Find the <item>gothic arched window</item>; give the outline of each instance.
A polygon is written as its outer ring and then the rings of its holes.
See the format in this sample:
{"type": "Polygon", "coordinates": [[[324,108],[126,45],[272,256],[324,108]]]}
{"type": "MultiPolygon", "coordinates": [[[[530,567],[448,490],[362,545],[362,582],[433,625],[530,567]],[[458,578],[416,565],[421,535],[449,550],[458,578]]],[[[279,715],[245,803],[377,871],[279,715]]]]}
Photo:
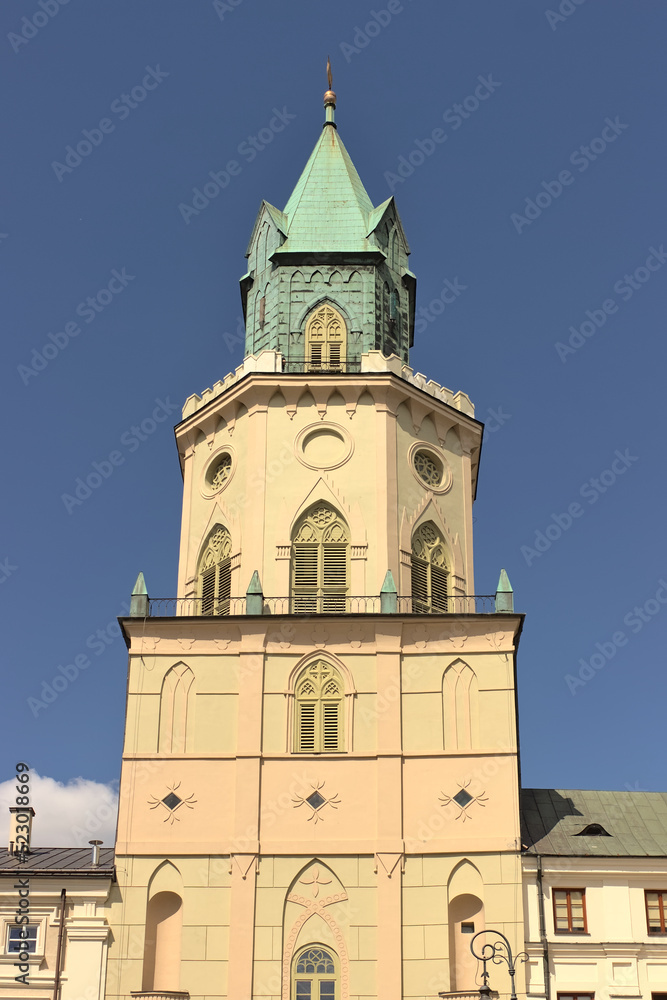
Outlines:
{"type": "Polygon", "coordinates": [[[399,247],[398,236],[395,230],[392,232],[391,243],[390,264],[393,270],[398,270],[399,262],[399,247]]]}
{"type": "Polygon", "coordinates": [[[292,558],[292,610],[297,613],[321,613],[342,612],[346,610],[346,597],[348,589],[349,533],[347,526],[335,510],[325,503],[320,503],[311,508],[298,522],[293,533],[292,558]]]}
{"type": "Polygon", "coordinates": [[[389,285],[385,282],[383,286],[382,299],[382,330],[385,343],[391,331],[390,316],[390,292],[389,285]]]}
{"type": "Polygon", "coordinates": [[[339,976],[336,957],[332,951],[319,946],[312,945],[300,951],[294,959],[292,981],[292,1000],[340,1000],[339,976]]]}
{"type": "Polygon", "coordinates": [[[343,722],[344,690],[342,680],[337,670],[330,664],[322,659],[308,665],[300,675],[295,686],[295,723],[294,728],[295,742],[294,746],[295,752],[308,753],[330,753],[343,751],[343,722]]]}
{"type": "Polygon", "coordinates": [[[306,350],[306,369],[312,371],[319,371],[342,370],[346,359],[347,336],[345,321],[339,312],[330,305],[324,304],[317,308],[310,316],[306,324],[305,340],[306,350]]]}
{"type": "Polygon", "coordinates": [[[411,572],[412,592],[412,613],[441,613],[447,611],[448,577],[444,540],[434,524],[430,521],[419,526],[413,535],[412,542],[411,572]]]}
{"type": "Polygon", "coordinates": [[[218,524],[211,531],[199,561],[198,578],[198,595],[201,600],[201,615],[228,615],[230,611],[231,579],[231,536],[226,528],[218,524]]]}

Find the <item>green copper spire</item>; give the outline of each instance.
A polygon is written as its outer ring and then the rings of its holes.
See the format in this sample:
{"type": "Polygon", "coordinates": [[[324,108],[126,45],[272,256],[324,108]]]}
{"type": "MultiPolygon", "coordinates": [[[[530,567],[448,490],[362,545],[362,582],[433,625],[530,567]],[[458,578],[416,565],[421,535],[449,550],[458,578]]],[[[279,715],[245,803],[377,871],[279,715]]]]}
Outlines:
{"type": "Polygon", "coordinates": [[[328,121],[283,211],[287,221],[287,239],[278,252],[366,251],[370,248],[368,223],[373,205],[333,123],[328,121]]]}
{"type": "Polygon", "coordinates": [[[149,608],[148,601],[148,593],[143,573],[140,572],[133,588],[131,596],[130,611],[130,616],[135,617],[147,617],[149,608]]]}
{"type": "Polygon", "coordinates": [[[497,587],[496,596],[496,612],[513,612],[513,591],[507,573],[505,569],[501,569],[500,575],[497,587]]]}
{"type": "Polygon", "coordinates": [[[263,201],[247,248],[248,270],[240,281],[246,331],[246,356],[273,349],[282,355],[284,371],[359,372],[361,355],[379,349],[385,356],[396,355],[407,364],[414,328],[415,277],[408,268],[409,248],[393,196],[375,208],[338,133],[334,117],[337,99],[332,87],[330,62],[327,67],[329,87],[324,96],[325,121],[317,142],[283,211],[263,201]],[[319,308],[338,331],[335,348],[310,352],[309,326],[319,308]]]}

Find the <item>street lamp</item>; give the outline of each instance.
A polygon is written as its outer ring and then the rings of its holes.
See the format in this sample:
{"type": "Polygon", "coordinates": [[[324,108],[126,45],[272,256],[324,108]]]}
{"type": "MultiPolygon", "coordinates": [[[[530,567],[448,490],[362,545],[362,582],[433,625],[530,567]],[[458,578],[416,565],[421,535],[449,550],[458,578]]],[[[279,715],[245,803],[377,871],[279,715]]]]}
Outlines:
{"type": "Polygon", "coordinates": [[[505,935],[495,929],[481,930],[473,937],[470,943],[470,948],[472,955],[483,963],[483,970],[482,974],[483,984],[479,990],[481,1000],[488,1000],[491,994],[491,990],[488,983],[489,975],[486,964],[491,960],[495,965],[503,962],[507,964],[511,982],[511,993],[510,1000],[517,1000],[515,984],[516,962],[520,960],[526,962],[529,956],[526,952],[521,952],[514,959],[509,941],[505,935]],[[488,942],[481,945],[481,954],[475,951],[474,944],[479,937],[489,934],[496,934],[501,940],[494,943],[488,942]]]}

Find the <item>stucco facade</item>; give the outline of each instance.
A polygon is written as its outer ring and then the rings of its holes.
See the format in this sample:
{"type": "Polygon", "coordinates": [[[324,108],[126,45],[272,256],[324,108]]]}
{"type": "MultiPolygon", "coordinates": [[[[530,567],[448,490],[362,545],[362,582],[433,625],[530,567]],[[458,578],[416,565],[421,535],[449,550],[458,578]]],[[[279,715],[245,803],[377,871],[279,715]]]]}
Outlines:
{"type": "Polygon", "coordinates": [[[475,598],[472,518],[482,431],[469,398],[427,380],[406,365],[414,318],[414,277],[406,267],[409,250],[393,199],[374,209],[335,130],[330,92],[325,128],[284,212],[263,203],[249,246],[249,271],[240,281],[248,330],[247,357],[236,372],[186,402],[176,436],[185,481],[177,599],[150,603],[141,577],[123,626],[129,649],[129,681],[117,848],[118,883],[111,910],[114,939],[108,966],[108,998],[177,990],[198,997],[398,1000],[474,990],[477,970],[469,952],[470,935],[489,924],[506,933],[517,951],[523,942],[514,661],[523,619],[512,612],[511,593],[475,598]]]}

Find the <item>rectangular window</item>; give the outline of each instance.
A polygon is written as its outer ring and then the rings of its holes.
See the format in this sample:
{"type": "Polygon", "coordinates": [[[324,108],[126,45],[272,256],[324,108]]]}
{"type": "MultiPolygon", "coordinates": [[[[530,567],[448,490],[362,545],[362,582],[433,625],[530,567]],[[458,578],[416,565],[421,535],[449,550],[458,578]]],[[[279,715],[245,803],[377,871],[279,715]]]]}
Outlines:
{"type": "Polygon", "coordinates": [[[560,993],[557,994],[558,1000],[594,1000],[594,993],[589,993],[567,994],[558,992],[560,993]]]}
{"type": "Polygon", "coordinates": [[[554,927],[557,932],[586,933],[585,890],[581,889],[555,889],[553,893],[554,911],[554,927]]]}
{"type": "Polygon", "coordinates": [[[667,905],[667,891],[663,890],[657,891],[650,891],[646,890],[645,894],[648,934],[663,934],[667,933],[667,928],[665,918],[665,912],[667,905]]]}
{"type": "Polygon", "coordinates": [[[38,929],[37,925],[23,925],[22,927],[16,926],[11,926],[8,928],[7,951],[13,953],[25,951],[33,955],[36,951],[37,939],[37,933],[38,929]]]}

